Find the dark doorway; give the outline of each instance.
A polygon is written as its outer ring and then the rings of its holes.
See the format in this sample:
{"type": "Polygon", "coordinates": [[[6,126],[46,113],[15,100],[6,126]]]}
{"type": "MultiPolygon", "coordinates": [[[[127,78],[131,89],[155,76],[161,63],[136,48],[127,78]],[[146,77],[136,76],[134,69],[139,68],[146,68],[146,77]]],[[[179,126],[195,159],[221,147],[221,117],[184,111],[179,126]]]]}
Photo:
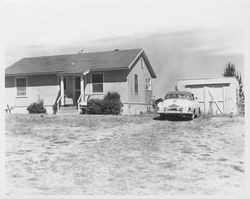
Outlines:
{"type": "Polygon", "coordinates": [[[80,84],[81,80],[81,78],[79,77],[75,77],[75,82],[74,89],[75,87],[74,92],[74,104],[77,104],[77,100],[78,100],[81,94],[80,84]]]}

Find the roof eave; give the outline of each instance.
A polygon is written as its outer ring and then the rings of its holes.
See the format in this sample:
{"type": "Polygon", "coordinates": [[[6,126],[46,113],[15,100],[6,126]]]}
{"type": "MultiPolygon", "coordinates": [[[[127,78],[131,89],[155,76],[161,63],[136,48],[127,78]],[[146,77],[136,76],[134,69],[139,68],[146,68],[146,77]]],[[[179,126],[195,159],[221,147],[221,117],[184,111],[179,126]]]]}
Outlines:
{"type": "Polygon", "coordinates": [[[60,73],[62,71],[55,71],[51,72],[43,72],[29,73],[15,73],[11,74],[5,73],[6,78],[7,77],[18,76],[26,76],[41,75],[49,75],[50,74],[51,75],[60,73]]]}
{"type": "MultiPolygon", "coordinates": [[[[58,71],[55,71],[51,72],[44,72],[28,73],[20,73],[16,74],[18,73],[8,74],[6,72],[5,76],[7,77],[16,76],[23,76],[44,75],[54,74],[59,76],[62,75],[73,75],[86,73],[86,71],[78,72],[70,72],[58,71]]],[[[108,68],[92,69],[88,70],[88,74],[90,72],[107,71],[122,70],[127,70],[130,68],[126,67],[118,67],[116,68],[108,68]]]]}
{"type": "Polygon", "coordinates": [[[118,67],[114,68],[104,68],[94,69],[90,69],[85,71],[77,72],[63,72],[63,71],[59,73],[58,74],[58,75],[62,75],[65,74],[63,75],[70,74],[81,74],[85,75],[91,72],[107,71],[112,71],[123,70],[127,70],[130,68],[126,67],[118,67]]]}
{"type": "Polygon", "coordinates": [[[147,58],[146,54],[143,49],[138,53],[138,54],[135,59],[131,63],[128,68],[131,70],[133,67],[137,62],[141,55],[142,57],[143,55],[144,60],[146,63],[146,65],[152,78],[156,78],[156,75],[152,67],[151,63],[150,63],[148,58],[147,58]]]}

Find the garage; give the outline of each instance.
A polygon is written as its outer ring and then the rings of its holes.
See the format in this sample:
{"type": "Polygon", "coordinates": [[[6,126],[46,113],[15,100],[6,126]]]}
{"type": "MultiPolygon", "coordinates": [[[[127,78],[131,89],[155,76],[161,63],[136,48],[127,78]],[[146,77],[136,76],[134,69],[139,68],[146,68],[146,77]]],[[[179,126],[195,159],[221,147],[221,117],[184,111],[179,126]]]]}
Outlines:
{"type": "Polygon", "coordinates": [[[192,92],[199,103],[201,112],[204,114],[211,114],[215,115],[222,114],[228,114],[232,113],[234,114],[238,114],[238,107],[239,97],[238,93],[239,89],[239,85],[237,79],[233,77],[227,77],[223,78],[215,78],[193,79],[182,79],[177,81],[177,90],[184,90],[192,92]]]}

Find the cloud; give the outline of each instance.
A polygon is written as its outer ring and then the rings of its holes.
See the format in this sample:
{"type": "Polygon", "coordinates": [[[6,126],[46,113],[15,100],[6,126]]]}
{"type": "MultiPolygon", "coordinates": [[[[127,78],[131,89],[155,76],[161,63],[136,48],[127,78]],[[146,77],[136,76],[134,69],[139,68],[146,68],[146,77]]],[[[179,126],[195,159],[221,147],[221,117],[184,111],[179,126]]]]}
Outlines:
{"type": "Polygon", "coordinates": [[[217,55],[226,55],[232,54],[230,55],[237,54],[244,54],[244,30],[243,28],[239,26],[233,27],[230,26],[226,27],[222,26],[224,27],[213,29],[209,29],[206,31],[198,31],[192,35],[193,40],[190,38],[193,42],[189,45],[185,47],[185,51],[191,52],[202,53],[217,55]]]}
{"type": "Polygon", "coordinates": [[[243,5],[241,1],[233,3],[230,1],[162,1],[145,0],[142,4],[142,0],[129,0],[123,1],[117,0],[95,1],[97,0],[87,1],[79,1],[75,0],[71,1],[54,1],[38,0],[36,1],[5,2],[4,7],[5,20],[4,27],[6,34],[6,43],[10,46],[35,45],[68,45],[78,42],[86,42],[111,37],[121,37],[132,36],[140,34],[150,34],[165,31],[173,30],[182,31],[188,28],[207,27],[221,26],[223,24],[242,24],[244,15],[242,13],[243,5]]]}
{"type": "Polygon", "coordinates": [[[5,43],[6,67],[24,57],[78,53],[82,48],[85,52],[109,50],[116,49],[143,48],[148,56],[150,61],[153,66],[158,77],[155,81],[156,88],[155,95],[160,96],[173,87],[177,78],[215,77],[220,76],[226,62],[234,62],[239,70],[243,71],[244,64],[242,55],[244,43],[242,24],[244,24],[244,4],[240,1],[235,2],[229,1],[162,1],[144,0],[134,0],[80,1],[76,0],[68,1],[43,1],[5,2],[5,16],[4,27],[6,38],[5,43]]]}

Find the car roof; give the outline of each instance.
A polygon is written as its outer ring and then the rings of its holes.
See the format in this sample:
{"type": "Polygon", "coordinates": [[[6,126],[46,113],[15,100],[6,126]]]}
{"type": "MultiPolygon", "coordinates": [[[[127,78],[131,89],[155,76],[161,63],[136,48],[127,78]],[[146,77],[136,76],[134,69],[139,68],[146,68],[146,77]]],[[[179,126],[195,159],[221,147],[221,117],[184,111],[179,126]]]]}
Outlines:
{"type": "Polygon", "coordinates": [[[165,95],[172,94],[184,94],[190,95],[194,94],[188,91],[171,91],[169,92],[165,95]]]}

